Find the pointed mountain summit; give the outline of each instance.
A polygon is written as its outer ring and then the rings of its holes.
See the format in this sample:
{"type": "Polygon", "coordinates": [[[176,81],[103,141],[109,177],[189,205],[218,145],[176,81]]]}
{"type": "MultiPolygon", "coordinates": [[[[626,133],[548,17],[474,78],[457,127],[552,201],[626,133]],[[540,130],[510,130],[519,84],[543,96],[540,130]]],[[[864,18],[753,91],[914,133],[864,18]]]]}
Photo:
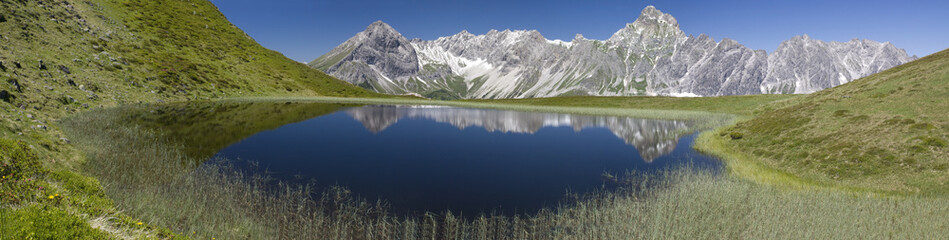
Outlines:
{"type": "Polygon", "coordinates": [[[454,35],[431,40],[408,40],[386,23],[376,22],[325,55],[311,62],[311,66],[362,87],[389,94],[416,94],[432,98],[525,98],[570,95],[624,96],[656,95],[675,96],[712,96],[775,93],[808,93],[835,86],[915,60],[893,44],[864,40],[854,40],[846,42],[825,42],[803,35],[787,40],[773,53],[751,49],[732,39],[724,38],[718,42],[703,33],[696,37],[685,34],[674,17],[651,6],[646,6],[634,21],[625,25],[607,40],[586,39],[579,34],[570,42],[545,39],[541,33],[534,30],[492,30],[479,36],[464,30],[454,35]]]}
{"type": "Polygon", "coordinates": [[[389,25],[381,21],[376,21],[368,26],[364,31],[359,33],[328,53],[310,62],[309,66],[321,70],[355,85],[380,92],[392,92],[399,88],[396,84],[405,82],[419,71],[418,58],[415,50],[410,41],[389,25]]]}
{"type": "Polygon", "coordinates": [[[397,36],[402,37],[402,35],[389,25],[381,20],[372,23],[363,31],[366,35],[370,37],[375,36],[381,36],[385,37],[388,36],[397,36]]]}
{"type": "Polygon", "coordinates": [[[652,6],[647,6],[635,21],[626,25],[626,27],[621,29],[615,33],[608,41],[615,43],[637,43],[644,39],[648,39],[656,37],[666,38],[667,40],[672,41],[685,37],[685,33],[680,30],[676,19],[669,14],[664,13],[652,6]]]}

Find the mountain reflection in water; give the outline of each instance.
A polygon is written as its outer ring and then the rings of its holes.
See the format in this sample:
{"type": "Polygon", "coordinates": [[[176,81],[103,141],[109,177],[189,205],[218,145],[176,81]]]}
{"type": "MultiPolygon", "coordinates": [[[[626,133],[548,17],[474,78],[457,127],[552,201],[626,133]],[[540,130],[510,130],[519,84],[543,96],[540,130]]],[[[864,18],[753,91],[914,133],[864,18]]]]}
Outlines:
{"type": "Polygon", "coordinates": [[[213,155],[226,159],[238,169],[253,174],[260,173],[279,181],[312,183],[317,187],[335,185],[344,186],[357,196],[371,200],[384,200],[398,213],[444,212],[449,210],[469,216],[496,211],[501,214],[530,213],[560,204],[567,192],[581,194],[617,186],[604,179],[604,174],[645,173],[683,168],[718,171],[722,166],[720,161],[696,152],[691,148],[698,128],[708,125],[702,121],[661,120],[484,109],[422,106],[369,106],[305,103],[258,104],[220,103],[212,106],[182,106],[156,111],[143,111],[137,121],[162,131],[166,138],[183,140],[180,145],[200,150],[190,151],[200,158],[209,150],[217,149],[213,155]]]}
{"type": "Polygon", "coordinates": [[[693,131],[696,124],[692,121],[641,119],[627,117],[607,116],[598,116],[529,112],[509,111],[486,109],[472,109],[431,106],[366,106],[348,109],[346,112],[352,117],[363,124],[369,132],[377,133],[381,132],[404,118],[417,119],[428,119],[438,122],[450,124],[461,129],[472,127],[479,127],[491,132],[518,133],[528,133],[532,134],[544,127],[558,127],[569,126],[578,132],[585,128],[607,128],[616,136],[637,149],[644,161],[651,162],[661,156],[669,154],[675,149],[680,137],[693,131]]]}

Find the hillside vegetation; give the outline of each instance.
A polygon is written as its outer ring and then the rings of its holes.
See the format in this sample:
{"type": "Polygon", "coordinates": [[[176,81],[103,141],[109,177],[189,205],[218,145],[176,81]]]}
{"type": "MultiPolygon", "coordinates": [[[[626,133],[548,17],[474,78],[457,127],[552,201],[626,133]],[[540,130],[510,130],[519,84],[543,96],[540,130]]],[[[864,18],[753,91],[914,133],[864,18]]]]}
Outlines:
{"type": "Polygon", "coordinates": [[[949,194],[949,100],[949,50],[945,50],[916,61],[827,90],[768,106],[755,117],[717,134],[731,148],[746,154],[770,167],[822,183],[894,193],[949,194]],[[728,136],[734,134],[744,137],[733,140],[728,136]]]}
{"type": "Polygon", "coordinates": [[[331,77],[265,48],[227,21],[211,2],[204,0],[129,1],[125,0],[0,0],[0,141],[0,171],[3,175],[0,202],[5,223],[0,232],[6,234],[10,228],[23,230],[0,238],[26,239],[30,228],[41,229],[46,227],[27,225],[53,218],[62,219],[69,230],[45,229],[45,235],[36,237],[70,238],[71,230],[95,227],[122,237],[137,232],[153,237],[171,234],[150,227],[122,214],[104,194],[98,181],[77,171],[86,159],[60,130],[58,119],[86,110],[129,104],[214,99],[235,96],[294,96],[383,97],[331,77]]]}
{"type": "Polygon", "coordinates": [[[1,46],[0,59],[3,63],[0,71],[5,81],[3,88],[8,93],[4,100],[12,105],[49,111],[45,108],[81,108],[85,102],[92,106],[139,102],[140,101],[202,99],[230,96],[276,95],[377,96],[316,71],[261,46],[239,29],[229,23],[212,3],[202,0],[134,1],[107,0],[82,1],[49,0],[45,1],[3,1],[0,13],[1,46]]]}

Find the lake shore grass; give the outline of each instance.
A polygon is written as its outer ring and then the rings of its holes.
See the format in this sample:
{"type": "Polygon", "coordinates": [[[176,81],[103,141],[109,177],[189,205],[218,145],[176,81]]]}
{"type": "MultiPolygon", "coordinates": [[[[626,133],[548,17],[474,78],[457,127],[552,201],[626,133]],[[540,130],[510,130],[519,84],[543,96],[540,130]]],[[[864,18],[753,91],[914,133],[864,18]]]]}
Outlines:
{"type": "MultiPolygon", "coordinates": [[[[115,111],[79,114],[62,122],[63,128],[89,159],[82,170],[95,176],[118,208],[150,225],[167,227],[183,238],[258,239],[312,238],[333,239],[417,239],[428,238],[453,239],[592,239],[695,238],[935,238],[949,234],[949,202],[944,198],[885,195],[823,190],[806,187],[791,191],[736,178],[689,170],[663,172],[657,175],[633,175],[623,182],[620,190],[580,196],[556,208],[522,216],[483,215],[471,218],[445,213],[429,213],[419,216],[398,216],[390,213],[385,203],[355,198],[343,187],[316,189],[306,186],[275,183],[263,176],[254,176],[235,171],[224,164],[187,165],[167,163],[195,163],[159,133],[116,120],[115,111]],[[654,186],[644,191],[634,191],[644,185],[654,186]]],[[[371,101],[351,100],[351,104],[393,104],[390,100],[371,101]]],[[[413,101],[398,103],[432,105],[431,101],[413,101]]],[[[262,99],[236,99],[225,101],[258,102],[262,99]]],[[[266,100],[282,102],[288,98],[266,100]]]]}
{"type": "Polygon", "coordinates": [[[885,191],[869,188],[862,188],[827,182],[816,181],[791,174],[774,168],[759,161],[752,156],[729,144],[731,138],[727,137],[728,131],[733,125],[727,125],[703,132],[699,135],[693,147],[700,152],[715,156],[725,163],[730,176],[784,190],[793,191],[835,191],[856,194],[864,194],[885,196],[894,195],[902,195],[902,193],[885,191]]]}

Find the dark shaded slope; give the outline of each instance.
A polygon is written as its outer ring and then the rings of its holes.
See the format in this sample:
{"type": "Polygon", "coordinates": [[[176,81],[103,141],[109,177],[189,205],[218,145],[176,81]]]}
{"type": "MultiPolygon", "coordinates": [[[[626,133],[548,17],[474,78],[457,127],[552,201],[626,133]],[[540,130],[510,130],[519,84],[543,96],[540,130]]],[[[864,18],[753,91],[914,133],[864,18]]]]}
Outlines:
{"type": "Polygon", "coordinates": [[[167,104],[154,106],[132,107],[118,109],[112,113],[119,117],[109,120],[141,126],[151,131],[161,133],[161,138],[172,146],[178,147],[188,158],[203,162],[222,149],[230,145],[260,132],[276,129],[282,126],[311,119],[323,115],[332,113],[344,108],[358,105],[311,103],[243,102],[209,102],[205,103],[167,104]]]}

